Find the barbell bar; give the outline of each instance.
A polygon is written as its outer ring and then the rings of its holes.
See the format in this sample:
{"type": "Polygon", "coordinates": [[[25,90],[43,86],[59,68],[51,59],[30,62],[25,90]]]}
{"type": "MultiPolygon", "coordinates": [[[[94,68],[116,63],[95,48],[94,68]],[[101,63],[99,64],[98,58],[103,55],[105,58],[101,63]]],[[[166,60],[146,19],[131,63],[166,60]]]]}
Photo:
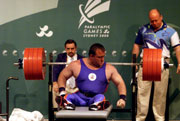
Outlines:
{"type": "MultiPolygon", "coordinates": [[[[28,80],[44,80],[45,78],[46,69],[46,65],[66,65],[69,63],[63,62],[45,62],[46,58],[45,55],[44,48],[26,48],[24,51],[24,55],[23,59],[19,59],[18,63],[14,63],[15,66],[19,66],[19,68],[23,68],[24,70],[25,79],[28,80]]],[[[160,49],[144,49],[143,56],[143,62],[141,63],[128,63],[110,62],[106,62],[108,63],[115,66],[140,66],[140,64],[143,68],[143,80],[156,81],[160,81],[161,79],[161,72],[163,68],[166,68],[174,66],[174,64],[166,64],[162,58],[162,50],[160,49]]]]}
{"type": "MultiPolygon", "coordinates": [[[[125,63],[111,62],[106,62],[109,64],[117,66],[119,65],[122,66],[133,66],[140,65],[140,63],[125,63]]],[[[64,62],[46,62],[43,64],[48,65],[68,65],[68,63],[64,62]]]]}
{"type": "MultiPolygon", "coordinates": [[[[143,64],[139,63],[126,63],[112,62],[106,62],[109,64],[117,66],[135,66],[138,65],[136,66],[141,65],[143,64]]],[[[62,62],[43,62],[44,67],[46,65],[67,65],[70,63],[62,62]]],[[[18,66],[21,64],[18,62],[13,64],[15,65],[13,66],[18,66]]]]}

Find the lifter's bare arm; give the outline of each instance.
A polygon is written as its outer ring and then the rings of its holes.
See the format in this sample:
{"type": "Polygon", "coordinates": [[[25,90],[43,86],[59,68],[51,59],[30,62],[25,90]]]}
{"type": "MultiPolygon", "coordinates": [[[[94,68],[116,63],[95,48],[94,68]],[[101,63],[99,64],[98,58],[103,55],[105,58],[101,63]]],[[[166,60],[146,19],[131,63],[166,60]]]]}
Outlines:
{"type": "Polygon", "coordinates": [[[61,88],[59,87],[64,87],[65,89],[66,85],[66,81],[72,76],[74,76],[76,78],[80,71],[80,61],[78,60],[76,61],[74,61],[70,63],[67,67],[63,69],[58,78],[58,87],[61,88]]]}
{"type": "Polygon", "coordinates": [[[65,89],[66,85],[66,82],[68,79],[69,78],[73,75],[71,63],[70,65],[63,69],[58,78],[58,87],[61,88],[59,87],[64,87],[65,89]]]}
{"type": "MultiPolygon", "coordinates": [[[[109,70],[111,75],[110,74],[110,79],[116,86],[118,90],[119,95],[121,96],[125,96],[125,98],[127,93],[126,90],[126,86],[123,79],[122,79],[121,75],[120,75],[115,67],[111,65],[107,65],[107,70],[109,70]]],[[[124,108],[126,104],[126,103],[125,99],[120,98],[117,102],[117,107],[119,107],[124,108]]]]}

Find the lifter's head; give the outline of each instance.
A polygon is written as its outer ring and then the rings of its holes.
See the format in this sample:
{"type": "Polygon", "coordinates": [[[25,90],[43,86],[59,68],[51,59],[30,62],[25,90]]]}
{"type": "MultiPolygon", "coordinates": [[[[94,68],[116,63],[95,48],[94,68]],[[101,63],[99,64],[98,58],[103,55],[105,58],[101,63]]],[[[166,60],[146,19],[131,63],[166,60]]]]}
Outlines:
{"type": "Polygon", "coordinates": [[[162,27],[163,23],[163,17],[158,9],[151,9],[149,12],[149,17],[150,23],[154,29],[156,31],[162,27]]]}
{"type": "Polygon", "coordinates": [[[66,41],[64,45],[65,49],[66,52],[68,56],[72,57],[76,54],[77,46],[76,42],[74,40],[70,39],[66,41]]]}
{"type": "Polygon", "coordinates": [[[96,43],[92,45],[89,50],[89,57],[91,64],[97,67],[101,67],[104,63],[105,51],[105,49],[103,45],[99,43],[96,43]]]}

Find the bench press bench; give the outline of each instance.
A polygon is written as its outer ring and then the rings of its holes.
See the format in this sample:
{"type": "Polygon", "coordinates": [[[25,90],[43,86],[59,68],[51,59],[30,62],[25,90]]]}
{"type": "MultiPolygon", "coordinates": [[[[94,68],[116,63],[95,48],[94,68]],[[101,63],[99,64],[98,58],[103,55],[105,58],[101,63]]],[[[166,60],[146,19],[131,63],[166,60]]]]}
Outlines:
{"type": "Polygon", "coordinates": [[[108,117],[111,112],[113,106],[111,104],[106,110],[96,111],[89,111],[89,108],[87,107],[76,107],[76,109],[74,110],[59,110],[59,111],[55,113],[55,116],[56,120],[54,121],[106,121],[108,117]]]}

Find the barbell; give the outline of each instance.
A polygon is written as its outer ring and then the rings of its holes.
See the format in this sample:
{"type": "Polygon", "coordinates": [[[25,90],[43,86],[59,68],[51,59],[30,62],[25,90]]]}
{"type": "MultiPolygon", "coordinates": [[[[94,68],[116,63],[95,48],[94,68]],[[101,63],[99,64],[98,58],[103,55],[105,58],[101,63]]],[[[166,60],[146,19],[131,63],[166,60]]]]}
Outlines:
{"type": "MultiPolygon", "coordinates": [[[[26,81],[27,80],[43,80],[45,79],[46,69],[46,65],[65,65],[68,63],[64,62],[45,62],[46,60],[44,49],[45,48],[25,48],[24,52],[24,56],[23,59],[19,59],[18,63],[14,63],[15,66],[20,66],[23,68],[26,81]]],[[[165,66],[167,68],[171,66],[175,66],[172,64],[166,64],[162,58],[162,50],[160,49],[144,49],[143,54],[143,62],[141,63],[128,63],[110,62],[106,62],[108,63],[117,66],[137,66],[141,65],[143,69],[143,80],[156,81],[160,81],[161,79],[161,72],[165,66]]]]}

